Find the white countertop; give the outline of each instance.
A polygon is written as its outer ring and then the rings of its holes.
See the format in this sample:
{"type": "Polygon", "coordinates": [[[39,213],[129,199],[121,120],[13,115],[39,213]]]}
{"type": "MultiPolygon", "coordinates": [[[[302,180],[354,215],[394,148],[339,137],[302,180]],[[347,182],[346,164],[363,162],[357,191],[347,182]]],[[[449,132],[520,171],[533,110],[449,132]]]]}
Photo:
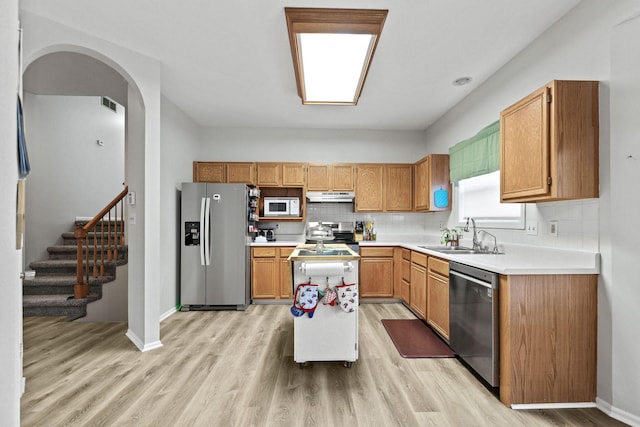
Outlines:
{"type": "MultiPolygon", "coordinates": [[[[468,265],[505,275],[525,275],[574,274],[600,274],[600,256],[598,252],[561,249],[512,244],[505,246],[503,254],[496,255],[490,254],[445,254],[435,251],[425,249],[419,246],[439,246],[441,242],[432,240],[423,242],[414,242],[383,240],[385,241],[359,241],[360,247],[375,246],[397,246],[468,265]]],[[[296,246],[304,243],[299,241],[278,241],[270,242],[251,243],[251,246],[296,246]]]]}

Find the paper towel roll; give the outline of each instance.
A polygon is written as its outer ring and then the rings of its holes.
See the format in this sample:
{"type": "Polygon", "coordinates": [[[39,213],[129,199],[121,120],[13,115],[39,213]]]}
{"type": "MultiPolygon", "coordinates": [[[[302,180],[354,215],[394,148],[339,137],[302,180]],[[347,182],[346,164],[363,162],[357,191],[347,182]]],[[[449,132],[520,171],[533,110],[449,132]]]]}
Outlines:
{"type": "Polygon", "coordinates": [[[308,276],[343,276],[345,271],[345,265],[341,262],[323,262],[319,263],[302,263],[301,268],[302,273],[308,276]]]}

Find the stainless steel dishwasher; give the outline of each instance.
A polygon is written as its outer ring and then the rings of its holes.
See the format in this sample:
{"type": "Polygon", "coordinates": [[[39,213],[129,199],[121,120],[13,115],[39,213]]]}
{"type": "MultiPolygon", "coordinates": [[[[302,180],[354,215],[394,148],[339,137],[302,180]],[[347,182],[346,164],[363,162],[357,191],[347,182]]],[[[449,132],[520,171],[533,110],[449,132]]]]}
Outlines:
{"type": "Polygon", "coordinates": [[[450,346],[464,362],[493,387],[499,386],[499,322],[498,315],[499,311],[498,300],[499,274],[468,266],[451,261],[450,266],[449,286],[450,324],[450,346]]]}

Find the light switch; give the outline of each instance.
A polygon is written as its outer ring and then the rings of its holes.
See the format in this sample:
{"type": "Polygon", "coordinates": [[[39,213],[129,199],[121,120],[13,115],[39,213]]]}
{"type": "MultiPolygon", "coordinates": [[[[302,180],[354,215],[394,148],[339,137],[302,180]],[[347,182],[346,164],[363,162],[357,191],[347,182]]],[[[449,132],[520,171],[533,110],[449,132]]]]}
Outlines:
{"type": "Polygon", "coordinates": [[[531,235],[537,235],[538,233],[538,222],[534,220],[527,220],[526,223],[526,234],[531,235]]]}
{"type": "Polygon", "coordinates": [[[128,218],[130,226],[131,225],[135,225],[136,221],[136,214],[134,213],[129,213],[128,218]]]}

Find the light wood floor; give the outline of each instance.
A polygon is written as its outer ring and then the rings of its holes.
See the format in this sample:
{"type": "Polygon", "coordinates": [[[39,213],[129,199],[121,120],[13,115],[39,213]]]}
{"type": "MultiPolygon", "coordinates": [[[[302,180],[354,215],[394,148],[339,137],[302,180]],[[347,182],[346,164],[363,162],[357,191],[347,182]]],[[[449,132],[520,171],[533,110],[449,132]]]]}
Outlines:
{"type": "Polygon", "coordinates": [[[362,304],[360,308],[360,357],[349,370],[340,363],[315,362],[301,370],[293,360],[293,321],[287,305],[253,305],[245,312],[225,311],[176,313],[161,323],[162,348],[145,353],[139,352],[125,336],[126,323],[70,323],[61,318],[24,318],[24,373],[27,379],[27,388],[22,403],[22,426],[323,426],[618,426],[622,425],[596,409],[528,411],[516,411],[506,408],[455,359],[402,359],[379,321],[385,318],[413,318],[412,314],[401,304],[362,304]]]}

